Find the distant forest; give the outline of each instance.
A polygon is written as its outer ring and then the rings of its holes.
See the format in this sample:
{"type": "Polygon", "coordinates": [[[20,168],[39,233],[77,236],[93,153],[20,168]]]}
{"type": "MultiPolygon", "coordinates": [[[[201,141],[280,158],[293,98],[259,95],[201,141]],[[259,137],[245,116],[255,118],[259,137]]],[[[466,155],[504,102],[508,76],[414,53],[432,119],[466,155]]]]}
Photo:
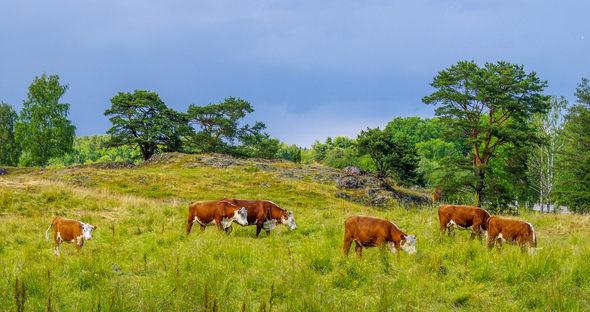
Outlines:
{"type": "Polygon", "coordinates": [[[103,113],[113,124],[105,135],[75,137],[75,126],[67,119],[70,104],[58,102],[69,87],[59,83],[58,75],[35,77],[20,113],[4,102],[0,102],[0,166],[48,166],[56,168],[107,161],[143,162],[155,154],[167,152],[200,153],[221,153],[241,158],[254,157],[270,159],[280,158],[304,164],[316,164],[338,168],[354,166],[391,185],[432,190],[434,200],[465,203],[497,210],[505,210],[535,202],[545,207],[549,205],[567,205],[569,210],[583,213],[590,212],[590,81],[584,77],[575,90],[576,104],[570,105],[563,96],[543,95],[548,82],[540,80],[534,72],[526,73],[522,66],[504,62],[490,63],[480,66],[471,61],[462,61],[438,73],[431,85],[436,91],[422,98],[422,103],[435,106],[435,118],[396,117],[383,128],[363,129],[355,139],[342,136],[320,138],[309,148],[302,148],[283,142],[267,133],[264,122],[242,125],[240,121],[255,110],[250,103],[240,98],[229,97],[217,104],[200,105],[190,104],[186,112],[177,112],[166,106],[157,93],[148,91],[120,92],[111,99],[112,106],[103,113]]]}

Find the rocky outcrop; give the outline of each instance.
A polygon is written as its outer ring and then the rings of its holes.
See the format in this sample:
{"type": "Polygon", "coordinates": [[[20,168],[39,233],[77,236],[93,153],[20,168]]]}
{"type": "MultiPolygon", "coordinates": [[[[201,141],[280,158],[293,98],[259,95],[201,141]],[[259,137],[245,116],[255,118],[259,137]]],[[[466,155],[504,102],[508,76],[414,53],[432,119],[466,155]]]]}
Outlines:
{"type": "Polygon", "coordinates": [[[6,175],[7,174],[7,170],[4,168],[0,168],[0,175],[6,175]]]}

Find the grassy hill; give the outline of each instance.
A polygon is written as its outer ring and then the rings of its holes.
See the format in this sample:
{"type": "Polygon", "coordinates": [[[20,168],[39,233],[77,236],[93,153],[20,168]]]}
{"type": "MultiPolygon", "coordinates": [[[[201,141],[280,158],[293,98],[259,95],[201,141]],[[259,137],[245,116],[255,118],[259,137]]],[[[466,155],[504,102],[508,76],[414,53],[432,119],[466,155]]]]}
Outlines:
{"type": "Polygon", "coordinates": [[[15,310],[15,281],[19,280],[18,293],[22,293],[21,281],[26,287],[25,311],[63,311],[399,311],[480,310],[497,311],[528,310],[590,310],[590,221],[588,216],[523,213],[518,217],[535,225],[539,247],[545,247],[533,257],[521,253],[518,247],[506,244],[501,252],[488,249],[478,241],[469,241],[467,232],[457,232],[456,242],[438,236],[437,206],[415,206],[408,211],[404,208],[380,209],[365,207],[338,198],[333,179],[338,172],[330,168],[302,166],[287,162],[270,162],[216,158],[211,155],[166,154],[134,168],[122,169],[91,167],[48,170],[9,168],[9,174],[0,178],[0,311],[15,310]],[[292,232],[281,225],[268,236],[255,237],[255,227],[235,227],[229,237],[210,226],[201,234],[195,228],[188,237],[185,233],[188,204],[196,200],[214,200],[223,196],[271,200],[294,213],[298,228],[292,232]],[[406,233],[418,236],[417,254],[392,253],[377,248],[365,249],[362,262],[352,252],[347,258],[343,256],[342,245],[345,217],[355,214],[364,214],[391,220],[406,233]],[[84,221],[98,227],[79,255],[72,244],[62,243],[61,256],[55,257],[52,238],[45,242],[45,232],[55,215],[84,221]],[[113,272],[111,262],[121,268],[122,272],[113,272]]]}

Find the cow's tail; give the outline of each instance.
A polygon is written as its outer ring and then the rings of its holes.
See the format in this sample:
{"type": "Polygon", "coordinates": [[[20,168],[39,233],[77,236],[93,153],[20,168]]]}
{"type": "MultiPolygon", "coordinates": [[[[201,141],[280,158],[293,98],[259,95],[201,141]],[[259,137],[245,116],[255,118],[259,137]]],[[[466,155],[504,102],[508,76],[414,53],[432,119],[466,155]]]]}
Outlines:
{"type": "Polygon", "coordinates": [[[46,241],[47,243],[49,240],[48,231],[52,228],[53,224],[53,220],[51,224],[49,227],[48,227],[45,233],[46,241]]]}

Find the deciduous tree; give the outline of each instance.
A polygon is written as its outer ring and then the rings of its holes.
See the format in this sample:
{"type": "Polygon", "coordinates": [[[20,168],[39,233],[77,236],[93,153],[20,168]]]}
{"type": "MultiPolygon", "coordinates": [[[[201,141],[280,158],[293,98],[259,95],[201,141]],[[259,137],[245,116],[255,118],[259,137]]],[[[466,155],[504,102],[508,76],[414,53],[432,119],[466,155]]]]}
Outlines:
{"type": "Polygon", "coordinates": [[[404,136],[396,140],[393,135],[389,130],[382,131],[378,128],[373,129],[367,128],[367,131],[361,131],[356,140],[355,147],[359,155],[369,155],[374,165],[377,178],[382,179],[389,177],[394,177],[401,185],[409,185],[413,184],[424,185],[423,176],[417,170],[419,162],[419,157],[415,148],[409,145],[404,136]]]}
{"type": "Polygon", "coordinates": [[[61,156],[71,151],[76,128],[67,117],[69,113],[70,103],[58,103],[68,88],[68,85],[60,85],[58,74],[47,77],[45,73],[41,77],[36,77],[30,86],[26,101],[23,101],[23,106],[15,124],[15,135],[26,156],[25,165],[39,165],[44,167],[51,158],[61,156]]]}
{"type": "Polygon", "coordinates": [[[109,147],[128,146],[140,150],[144,161],[149,159],[154,153],[180,151],[182,147],[181,137],[192,133],[186,115],[168,108],[155,92],[140,90],[135,90],[133,94],[120,92],[111,99],[112,107],[104,112],[104,116],[113,116],[109,119],[113,125],[106,133],[112,135],[105,145],[109,147]]]}
{"type": "Polygon", "coordinates": [[[15,138],[14,124],[18,115],[14,109],[9,105],[3,102],[0,102],[0,165],[17,166],[18,164],[21,149],[15,138]]]}

